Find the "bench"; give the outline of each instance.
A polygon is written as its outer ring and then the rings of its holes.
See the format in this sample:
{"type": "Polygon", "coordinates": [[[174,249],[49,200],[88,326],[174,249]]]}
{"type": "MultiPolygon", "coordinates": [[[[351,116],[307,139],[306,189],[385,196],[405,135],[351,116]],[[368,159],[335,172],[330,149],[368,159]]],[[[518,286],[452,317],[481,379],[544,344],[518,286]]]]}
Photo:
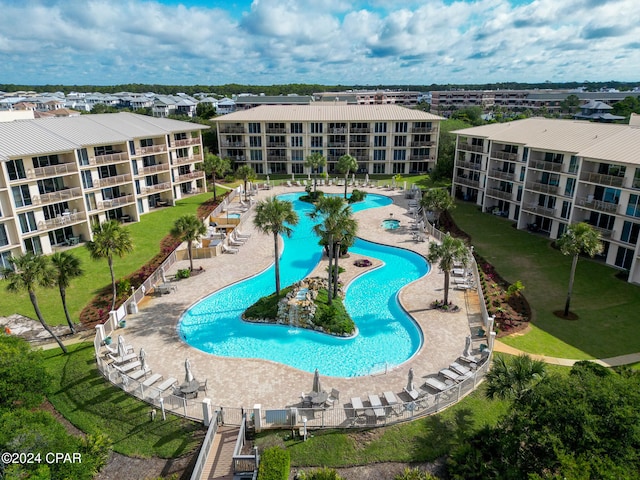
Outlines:
{"type": "Polygon", "coordinates": [[[120,371],[120,372],[125,373],[129,372],[138,368],[142,365],[140,361],[136,361],[118,366],[114,367],[120,371]]]}

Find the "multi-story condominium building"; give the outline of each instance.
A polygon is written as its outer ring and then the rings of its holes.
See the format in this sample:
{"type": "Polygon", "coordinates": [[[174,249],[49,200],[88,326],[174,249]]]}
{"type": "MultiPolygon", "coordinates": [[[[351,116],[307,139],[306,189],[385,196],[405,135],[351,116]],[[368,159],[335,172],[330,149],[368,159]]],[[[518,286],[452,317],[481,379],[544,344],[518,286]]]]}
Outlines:
{"type": "Polygon", "coordinates": [[[337,92],[320,92],[312,94],[316,101],[332,101],[337,100],[362,105],[385,104],[391,104],[402,105],[411,107],[417,105],[422,94],[422,92],[405,90],[392,90],[387,89],[383,90],[353,90],[337,92]]]}
{"type": "Polygon", "coordinates": [[[602,256],[606,263],[629,271],[629,281],[640,284],[640,121],[637,126],[632,116],[632,125],[593,123],[580,121],[534,118],[507,123],[486,125],[456,131],[457,137],[452,193],[458,198],[475,202],[486,212],[506,217],[516,222],[517,228],[534,230],[555,239],[561,236],[570,224],[584,221],[592,225],[600,232],[605,247],[602,256]]]}
{"type": "Polygon", "coordinates": [[[360,171],[372,174],[403,174],[429,171],[436,164],[438,147],[439,123],[443,118],[435,115],[394,105],[348,105],[342,102],[331,103],[317,102],[309,105],[287,106],[262,106],[216,118],[218,132],[220,155],[234,161],[236,165],[247,164],[260,174],[301,174],[311,172],[303,163],[311,153],[320,152],[327,160],[326,171],[331,174],[337,173],[338,158],[348,153],[357,159],[360,171]]]}
{"type": "Polygon", "coordinates": [[[202,161],[201,130],[206,126],[127,113],[110,114],[0,122],[0,266],[8,266],[7,258],[20,252],[51,253],[55,246],[72,244],[92,238],[91,225],[110,219],[134,221],[154,207],[172,205],[175,200],[204,186],[204,173],[195,169],[196,163],[202,161]]]}

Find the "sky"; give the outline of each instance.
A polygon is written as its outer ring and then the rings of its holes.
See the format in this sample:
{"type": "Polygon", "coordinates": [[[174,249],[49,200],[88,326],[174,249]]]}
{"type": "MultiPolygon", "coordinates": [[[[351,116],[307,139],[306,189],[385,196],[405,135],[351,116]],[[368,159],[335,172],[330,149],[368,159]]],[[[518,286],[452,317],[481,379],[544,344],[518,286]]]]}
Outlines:
{"type": "Polygon", "coordinates": [[[387,85],[471,84],[501,82],[640,81],[640,11],[637,0],[372,0],[252,0],[0,0],[0,82],[24,85],[62,84],[67,85],[111,85],[131,83],[182,85],[220,85],[230,83],[254,85],[305,83],[372,86],[387,85]]]}

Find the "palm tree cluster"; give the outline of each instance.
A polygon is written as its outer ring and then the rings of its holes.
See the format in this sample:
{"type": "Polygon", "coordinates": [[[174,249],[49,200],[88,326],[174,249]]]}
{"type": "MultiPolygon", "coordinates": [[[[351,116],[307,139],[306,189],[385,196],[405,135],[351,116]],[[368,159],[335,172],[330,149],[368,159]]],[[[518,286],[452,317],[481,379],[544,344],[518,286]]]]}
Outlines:
{"type": "Polygon", "coordinates": [[[194,241],[197,242],[207,233],[207,228],[203,222],[203,221],[193,214],[187,214],[176,219],[174,226],[170,231],[171,235],[179,239],[184,242],[186,241],[190,266],[190,271],[193,271],[192,245],[194,241]]]}
{"type": "Polygon", "coordinates": [[[448,299],[450,279],[450,273],[454,267],[454,263],[460,262],[465,268],[469,260],[469,252],[464,242],[460,239],[452,237],[448,232],[442,239],[441,243],[430,242],[429,247],[428,260],[433,264],[437,263],[444,274],[444,305],[448,305],[448,299]]]}

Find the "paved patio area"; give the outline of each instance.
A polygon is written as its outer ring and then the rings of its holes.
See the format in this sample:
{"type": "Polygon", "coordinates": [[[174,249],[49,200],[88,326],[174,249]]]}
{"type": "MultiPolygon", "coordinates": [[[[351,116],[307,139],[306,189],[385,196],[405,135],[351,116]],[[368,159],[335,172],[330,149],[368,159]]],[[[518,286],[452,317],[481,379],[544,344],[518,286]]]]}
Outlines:
{"type": "MultiPolygon", "coordinates": [[[[311,390],[313,374],[266,360],[217,357],[192,348],[178,337],[176,327],[180,316],[189,306],[218,289],[253,275],[266,268],[273,262],[273,238],[258,233],[252,226],[253,208],[242,217],[241,231],[253,234],[237,254],[224,254],[215,258],[194,261],[196,268],[202,266],[205,271],[193,277],[176,282],[177,291],[167,295],[146,297],[140,304],[139,313],[127,316],[127,327],[114,333],[122,333],[137,351],[144,346],[147,362],[154,372],[180,379],[184,379],[184,360],[189,357],[195,378],[208,381],[208,396],[216,406],[249,408],[259,403],[265,408],[278,408],[299,403],[300,392],[311,390]]],[[[436,266],[427,275],[404,288],[400,295],[401,303],[422,329],[424,341],[418,353],[405,363],[385,373],[353,378],[321,377],[324,389],[337,388],[340,392],[340,404],[347,403],[351,397],[391,390],[399,394],[406,384],[409,367],[414,369],[416,385],[421,385],[422,377],[436,373],[462,354],[470,328],[481,324],[479,300],[475,290],[464,291],[451,289],[449,298],[462,309],[454,314],[429,309],[430,302],[443,297],[444,276],[436,266]]],[[[403,192],[368,187],[368,192],[391,196],[394,203],[386,207],[370,209],[354,214],[359,221],[359,236],[365,239],[410,249],[424,255],[428,253],[428,242],[414,243],[409,226],[410,220],[403,192]],[[391,214],[402,223],[397,230],[384,230],[379,224],[391,214]]],[[[257,200],[287,192],[302,191],[302,187],[276,187],[271,190],[260,190],[257,200]]],[[[180,268],[188,268],[188,261],[179,261],[166,273],[171,276],[180,268]]],[[[324,187],[322,191],[336,193],[343,192],[343,187],[324,187]]]]}

